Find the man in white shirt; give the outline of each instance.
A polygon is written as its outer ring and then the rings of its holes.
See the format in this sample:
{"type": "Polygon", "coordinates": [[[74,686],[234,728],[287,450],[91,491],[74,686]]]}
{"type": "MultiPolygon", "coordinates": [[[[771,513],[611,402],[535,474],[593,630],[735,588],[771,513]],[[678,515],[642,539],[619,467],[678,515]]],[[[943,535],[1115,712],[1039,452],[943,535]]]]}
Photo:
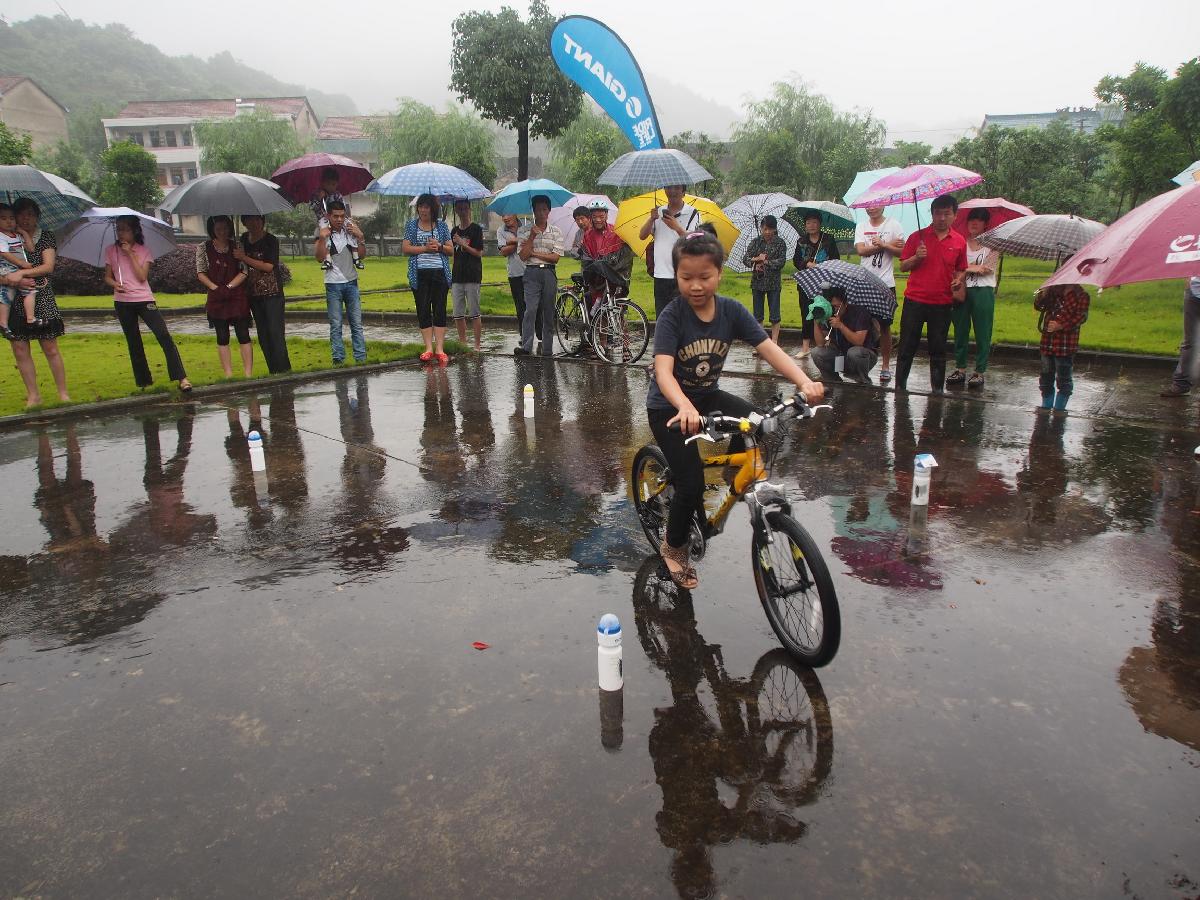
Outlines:
{"type": "Polygon", "coordinates": [[[651,236],[653,240],[653,266],[654,298],[656,318],[677,295],[672,253],[676,241],[689,232],[697,229],[701,223],[697,210],[684,202],[684,185],[672,185],[664,189],[667,201],[666,207],[655,207],[639,232],[639,237],[643,240],[651,236]]]}
{"type": "Polygon", "coordinates": [[[556,264],[565,252],[564,239],[561,230],[547,221],[551,207],[549,196],[537,195],[532,198],[534,221],[532,225],[521,228],[518,234],[518,254],[525,264],[524,281],[524,292],[526,307],[522,325],[520,343],[514,349],[514,355],[529,355],[533,352],[536,320],[541,320],[541,356],[552,357],[555,331],[555,304],[557,291],[556,264]]]}
{"type": "MultiPolygon", "coordinates": [[[[903,230],[897,221],[884,215],[885,207],[871,207],[866,210],[869,222],[856,224],[854,240],[855,251],[860,257],[863,265],[890,287],[895,298],[894,260],[903,250],[905,238],[903,230]]],[[[880,383],[885,384],[891,381],[890,361],[892,349],[891,321],[880,320],[881,328],[880,345],[881,359],[880,383]]]]}
{"type": "Polygon", "coordinates": [[[366,244],[361,230],[355,223],[348,221],[346,208],[341,200],[333,200],[326,206],[328,224],[319,229],[314,245],[314,254],[318,262],[329,262],[328,267],[323,267],[330,335],[332,361],[337,366],[344,362],[345,348],[343,340],[343,308],[350,327],[353,358],[360,364],[366,360],[367,351],[362,322],[361,304],[355,262],[360,261],[366,252],[366,244]]]}

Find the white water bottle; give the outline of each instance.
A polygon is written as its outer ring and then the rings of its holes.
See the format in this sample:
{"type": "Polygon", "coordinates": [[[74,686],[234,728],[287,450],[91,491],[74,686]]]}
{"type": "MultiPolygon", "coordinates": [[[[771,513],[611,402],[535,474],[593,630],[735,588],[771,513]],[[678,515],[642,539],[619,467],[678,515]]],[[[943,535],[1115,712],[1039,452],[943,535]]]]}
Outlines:
{"type": "Polygon", "coordinates": [[[248,443],[251,466],[252,471],[257,472],[265,471],[266,467],[265,460],[265,456],[261,436],[257,430],[251,430],[248,435],[248,443]]]}
{"type": "Polygon", "coordinates": [[[912,506],[928,506],[932,469],[938,465],[932,454],[918,454],[914,460],[914,466],[911,502],[912,506]]]}
{"type": "Polygon", "coordinates": [[[623,673],[621,625],[617,616],[613,614],[605,614],[600,618],[597,629],[599,688],[603,691],[617,691],[623,688],[623,673]]]}
{"type": "Polygon", "coordinates": [[[524,405],[524,418],[534,418],[535,412],[535,395],[533,386],[530,384],[526,384],[523,391],[524,405]]]}

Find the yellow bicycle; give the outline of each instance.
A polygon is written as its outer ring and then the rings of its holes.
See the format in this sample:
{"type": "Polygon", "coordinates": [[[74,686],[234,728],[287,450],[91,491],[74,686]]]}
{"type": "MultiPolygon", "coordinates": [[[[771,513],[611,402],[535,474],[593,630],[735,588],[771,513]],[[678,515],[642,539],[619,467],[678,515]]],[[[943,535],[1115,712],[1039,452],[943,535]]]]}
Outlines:
{"type": "MultiPolygon", "coordinates": [[[[741,435],[746,448],[739,452],[701,456],[704,467],[738,467],[728,493],[714,513],[705,519],[703,508],[697,510],[692,526],[690,551],[693,559],[702,558],[709,538],[721,533],[730,510],[739,499],[748,505],[752,528],[751,560],[756,588],[770,624],[784,647],[805,665],[816,667],[828,663],[836,654],[840,641],[840,609],[832,579],[815,541],[791,514],[791,505],[782,486],[767,481],[769,461],[763,445],[787,420],[812,417],[817,410],[828,406],[810,407],[800,395],[777,402],[772,408],[743,417],[726,416],[718,413],[702,418],[701,431],[687,440],[721,441],[723,435],[741,435]]],[[[660,548],[674,491],[671,470],[659,446],[647,444],[634,456],[631,477],[635,506],[643,531],[656,553],[660,548]]]]}

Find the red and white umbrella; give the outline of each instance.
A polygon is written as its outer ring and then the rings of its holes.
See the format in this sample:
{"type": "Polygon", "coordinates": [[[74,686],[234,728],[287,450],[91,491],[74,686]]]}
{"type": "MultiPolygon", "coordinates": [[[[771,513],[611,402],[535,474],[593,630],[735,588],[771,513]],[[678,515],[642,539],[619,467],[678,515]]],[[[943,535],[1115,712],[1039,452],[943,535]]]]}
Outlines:
{"type": "Polygon", "coordinates": [[[1089,284],[1101,288],[1138,282],[1185,278],[1200,276],[1200,181],[1158,196],[1133,209],[1076,252],[1042,287],[1067,284],[1089,284]]]}
{"type": "Polygon", "coordinates": [[[1007,200],[1003,198],[977,198],[961,202],[952,227],[965,237],[967,233],[966,223],[970,211],[974,209],[986,209],[990,216],[986,230],[1000,225],[1013,219],[1034,215],[1034,211],[1030,208],[1007,200]]]}

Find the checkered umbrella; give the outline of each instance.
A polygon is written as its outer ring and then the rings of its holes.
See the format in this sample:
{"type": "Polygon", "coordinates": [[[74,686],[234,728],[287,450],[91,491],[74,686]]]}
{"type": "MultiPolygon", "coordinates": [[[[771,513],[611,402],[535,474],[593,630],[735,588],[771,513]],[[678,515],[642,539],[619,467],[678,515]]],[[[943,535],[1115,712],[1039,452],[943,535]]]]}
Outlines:
{"type": "Polygon", "coordinates": [[[840,260],[829,260],[811,268],[796,272],[793,276],[800,287],[809,298],[821,294],[826,286],[840,287],[844,292],[848,303],[866,308],[872,316],[890,322],[894,317],[897,303],[891,289],[865,267],[840,260]]]}
{"type": "Polygon", "coordinates": [[[739,230],[740,234],[729,253],[726,266],[733,271],[743,273],[751,271],[742,261],[751,240],[758,235],[762,218],[767,215],[774,215],[777,220],[778,235],[785,241],[789,260],[794,253],[799,236],[793,226],[783,220],[783,216],[791,206],[799,202],[790,196],[779,192],[743,196],[723,209],[731,221],[739,230]]]}
{"type": "Polygon", "coordinates": [[[684,152],[674,149],[653,149],[627,152],[612,163],[597,179],[598,183],[626,187],[649,187],[658,189],[673,185],[690,185],[711,179],[711,174],[684,152]]]}
{"type": "Polygon", "coordinates": [[[1013,219],[983,233],[979,238],[980,244],[1004,253],[1022,257],[1046,260],[1058,260],[1072,255],[1091,240],[1105,230],[1105,226],[1098,222],[1069,215],[1042,214],[1021,217],[1013,219]]]}
{"type": "Polygon", "coordinates": [[[10,205],[22,197],[36,202],[40,210],[39,223],[41,227],[53,230],[79,217],[82,212],[97,205],[96,201],[72,183],[50,173],[43,172],[29,165],[0,165],[0,201],[10,205]]]}
{"type": "Polygon", "coordinates": [[[463,198],[470,200],[481,200],[492,196],[492,192],[470,174],[456,167],[429,161],[402,166],[393,169],[378,177],[366,187],[366,191],[391,196],[417,196],[428,193],[436,196],[440,199],[463,198]]]}

